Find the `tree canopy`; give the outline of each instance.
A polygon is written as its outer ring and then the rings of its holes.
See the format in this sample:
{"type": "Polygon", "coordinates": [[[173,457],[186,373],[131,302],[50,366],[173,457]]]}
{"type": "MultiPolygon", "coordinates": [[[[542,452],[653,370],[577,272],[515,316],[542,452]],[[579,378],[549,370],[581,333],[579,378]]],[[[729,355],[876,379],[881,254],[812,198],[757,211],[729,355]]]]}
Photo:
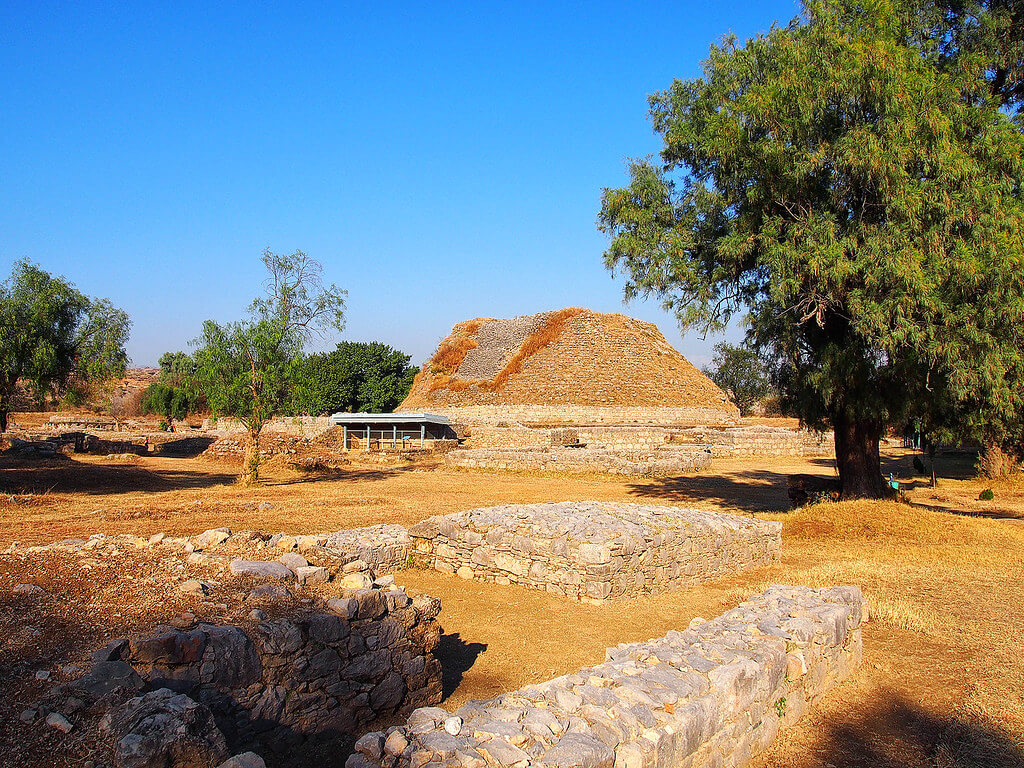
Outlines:
{"type": "Polygon", "coordinates": [[[74,378],[83,382],[93,382],[124,374],[128,359],[124,347],[127,341],[131,325],[128,315],[104,299],[93,299],[82,294],[64,278],[52,276],[26,259],[16,263],[10,276],[0,287],[0,431],[6,430],[12,399],[20,380],[26,382],[40,401],[64,388],[74,378]]]}
{"type": "Polygon", "coordinates": [[[410,356],[385,344],[377,342],[367,343],[346,341],[338,344],[336,349],[330,353],[310,355],[301,362],[295,377],[295,409],[300,412],[319,414],[339,412],[390,412],[407,396],[418,369],[410,365],[410,356]]]}
{"type": "Polygon", "coordinates": [[[741,416],[747,416],[757,403],[770,395],[774,391],[767,366],[755,351],[745,346],[732,345],[726,342],[716,343],[712,363],[702,371],[719,387],[726,392],[740,411],[741,416]]]}
{"type": "Polygon", "coordinates": [[[264,423],[288,406],[294,371],[301,362],[304,345],[314,336],[333,328],[341,331],[344,323],[344,291],[333,285],[325,285],[322,280],[322,265],[301,251],[289,255],[275,254],[266,248],[261,259],[269,274],[265,295],[252,301],[249,319],[223,324],[208,319],[204,324],[201,337],[196,341],[196,375],[214,415],[237,417],[247,427],[249,439],[243,481],[257,484],[260,461],[259,439],[264,423]]]}
{"type": "MultiPolygon", "coordinates": [[[[654,129],[665,141],[659,165],[648,159],[630,161],[628,187],[604,190],[599,227],[611,237],[605,264],[626,274],[626,296],[658,296],[684,328],[721,329],[738,313],[747,315],[750,341],[781,359],[787,402],[809,425],[836,430],[837,463],[845,497],[884,495],[877,444],[884,429],[913,413],[956,412],[980,431],[998,431],[1021,410],[1024,336],[1024,136],[1009,116],[1017,98],[995,72],[1000,65],[991,50],[964,32],[959,47],[949,42],[971,26],[954,8],[944,16],[939,5],[841,1],[808,3],[801,18],[741,44],[732,37],[712,48],[700,79],[677,82],[649,99],[654,129]]],[[[986,6],[976,5],[980,29],[995,23],[986,6]]]]}

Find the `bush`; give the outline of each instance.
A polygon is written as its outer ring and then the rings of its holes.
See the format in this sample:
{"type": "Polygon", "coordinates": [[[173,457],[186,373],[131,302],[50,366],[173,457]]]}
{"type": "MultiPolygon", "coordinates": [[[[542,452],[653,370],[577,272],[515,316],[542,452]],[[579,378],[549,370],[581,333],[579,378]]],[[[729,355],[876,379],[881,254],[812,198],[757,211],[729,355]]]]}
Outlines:
{"type": "Polygon", "coordinates": [[[362,411],[369,412],[391,412],[407,396],[417,369],[409,365],[410,356],[381,343],[342,342],[333,353],[309,355],[298,366],[294,378],[293,411],[315,415],[326,413],[362,411]]]}
{"type": "Polygon", "coordinates": [[[987,488],[982,491],[979,495],[979,500],[986,501],[990,501],[994,499],[994,493],[991,488],[987,488]]]}

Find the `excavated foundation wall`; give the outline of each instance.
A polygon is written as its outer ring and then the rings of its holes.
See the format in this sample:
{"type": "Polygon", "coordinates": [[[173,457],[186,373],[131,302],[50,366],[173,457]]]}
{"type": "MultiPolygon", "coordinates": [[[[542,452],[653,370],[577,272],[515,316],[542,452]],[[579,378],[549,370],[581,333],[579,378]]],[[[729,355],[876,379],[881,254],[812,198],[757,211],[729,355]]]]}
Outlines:
{"type": "Polygon", "coordinates": [[[525,505],[505,505],[432,517],[410,527],[414,560],[417,564],[461,577],[504,584],[514,583],[589,602],[690,586],[778,559],[781,548],[781,524],[701,510],[606,502],[563,502],[525,505]]]}
{"type": "Polygon", "coordinates": [[[459,450],[446,454],[444,459],[447,466],[471,469],[486,469],[508,471],[526,471],[586,474],[591,473],[636,476],[668,476],[708,469],[712,462],[712,454],[700,449],[667,452],[634,450],[618,452],[608,450],[584,448],[560,448],[532,449],[492,448],[459,450]]]}
{"type": "Polygon", "coordinates": [[[559,426],[580,424],[585,425],[676,425],[685,426],[719,424],[734,424],[739,417],[738,410],[733,406],[724,403],[721,408],[683,407],[661,407],[597,406],[528,404],[524,405],[511,405],[449,406],[440,405],[425,407],[418,409],[447,416],[453,423],[491,425],[507,424],[515,422],[531,425],[546,425],[559,426]]]}
{"type": "Polygon", "coordinates": [[[312,613],[301,619],[263,620],[249,627],[201,625],[187,632],[166,627],[155,634],[111,644],[100,664],[128,663],[150,689],[165,688],[188,695],[208,707],[233,749],[262,744],[275,748],[296,744],[307,738],[352,733],[380,717],[401,713],[442,700],[441,666],[432,653],[440,639],[439,601],[426,595],[411,599],[402,589],[360,589],[350,597],[329,601],[331,612],[312,613]]]}
{"type": "Polygon", "coordinates": [[[346,768],[404,768],[424,765],[451,768],[531,768],[740,768],[770,744],[780,729],[798,720],[814,702],[855,669],[861,660],[861,624],[867,620],[867,607],[857,587],[815,588],[775,586],[710,622],[696,618],[684,632],[672,631],[662,638],[608,649],[605,663],[485,701],[470,702],[452,714],[440,708],[417,709],[404,725],[360,738],[346,768]]]}

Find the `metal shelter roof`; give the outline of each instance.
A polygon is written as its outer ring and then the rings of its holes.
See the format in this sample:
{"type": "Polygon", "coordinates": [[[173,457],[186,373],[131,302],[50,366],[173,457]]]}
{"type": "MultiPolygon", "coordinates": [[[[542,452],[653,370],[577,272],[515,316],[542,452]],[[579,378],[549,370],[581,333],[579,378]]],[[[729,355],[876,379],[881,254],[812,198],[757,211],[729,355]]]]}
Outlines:
{"type": "Polygon", "coordinates": [[[339,413],[334,414],[330,417],[333,423],[337,425],[364,424],[428,424],[449,425],[450,421],[446,416],[424,413],[339,413]]]}

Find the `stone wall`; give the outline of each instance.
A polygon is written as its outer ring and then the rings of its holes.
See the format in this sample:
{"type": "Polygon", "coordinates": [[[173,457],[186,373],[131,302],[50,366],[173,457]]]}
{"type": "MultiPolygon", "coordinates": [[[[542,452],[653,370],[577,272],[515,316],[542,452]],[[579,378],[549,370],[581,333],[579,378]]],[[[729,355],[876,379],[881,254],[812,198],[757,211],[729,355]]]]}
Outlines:
{"type": "Polygon", "coordinates": [[[712,455],[700,449],[681,451],[634,451],[622,452],[585,448],[557,448],[539,449],[491,448],[453,451],[445,455],[445,464],[450,467],[512,471],[560,472],[582,474],[590,473],[639,476],[667,476],[710,468],[712,455]]]}
{"type": "Polygon", "coordinates": [[[459,414],[460,418],[464,416],[469,423],[465,444],[467,448],[502,448],[535,449],[567,444],[562,433],[572,432],[573,441],[588,447],[618,452],[631,451],[655,451],[669,447],[690,445],[700,449],[708,448],[713,456],[834,455],[834,434],[785,427],[708,425],[696,427],[682,427],[666,425],[620,425],[580,424],[568,430],[506,422],[502,426],[492,423],[475,423],[467,414],[459,414]]]}
{"type": "MultiPolygon", "coordinates": [[[[335,427],[329,416],[318,417],[304,416],[296,417],[276,417],[270,420],[263,428],[262,436],[272,433],[304,437],[317,437],[335,427]]],[[[236,419],[226,418],[212,419],[206,418],[202,423],[202,429],[210,434],[222,437],[246,432],[244,425],[236,419]]]]}
{"type": "Polygon", "coordinates": [[[414,409],[447,416],[454,423],[494,425],[518,422],[525,424],[558,426],[563,425],[673,425],[686,426],[716,424],[734,424],[738,418],[738,413],[733,406],[717,408],[703,407],[661,407],[607,406],[556,404],[511,405],[446,406],[434,405],[414,409]]]}
{"type": "Polygon", "coordinates": [[[86,681],[111,671],[110,664],[127,663],[150,690],[165,688],[186,695],[208,707],[233,750],[254,746],[282,749],[311,737],[353,734],[373,720],[441,701],[441,666],[432,653],[441,636],[437,616],[441,603],[427,595],[411,599],[402,589],[393,587],[355,590],[349,596],[327,602],[331,612],[312,612],[301,618],[263,618],[249,627],[202,625],[187,631],[165,627],[152,634],[112,643],[94,657],[98,667],[84,677],[86,681]]]}
{"type": "Polygon", "coordinates": [[[490,507],[428,518],[408,529],[413,541],[413,559],[417,564],[465,578],[504,584],[514,583],[589,602],[690,586],[778,559],[781,548],[781,524],[714,512],[648,505],[604,502],[560,502],[490,507]]]}
{"type": "Polygon", "coordinates": [[[695,619],[685,631],[671,631],[663,638],[608,649],[605,663],[485,701],[470,702],[453,713],[435,707],[416,710],[404,725],[361,737],[346,768],[403,768],[426,765],[449,768],[532,768],[740,768],[770,744],[782,726],[792,725],[816,701],[858,666],[862,652],[861,625],[867,618],[867,607],[857,587],[815,588],[775,586],[711,621],[695,619]]]}

